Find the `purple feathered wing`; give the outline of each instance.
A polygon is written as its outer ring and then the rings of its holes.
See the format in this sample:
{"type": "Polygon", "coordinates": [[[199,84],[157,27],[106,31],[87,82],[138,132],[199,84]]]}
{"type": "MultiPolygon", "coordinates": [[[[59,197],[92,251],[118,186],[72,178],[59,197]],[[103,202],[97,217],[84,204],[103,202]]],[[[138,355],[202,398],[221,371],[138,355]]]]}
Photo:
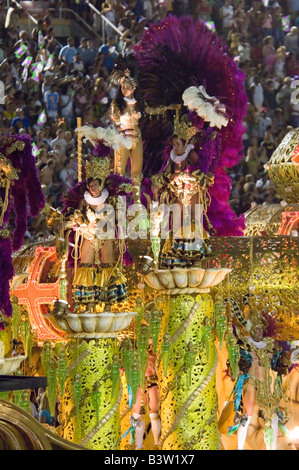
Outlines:
{"type": "MultiPolygon", "coordinates": [[[[4,315],[8,317],[12,315],[12,307],[10,299],[9,281],[14,277],[14,270],[12,260],[12,253],[21,248],[27,229],[29,216],[35,217],[39,215],[40,211],[45,206],[45,197],[41,186],[34,156],[32,150],[32,142],[30,136],[24,135],[22,136],[6,136],[0,139],[0,151],[10,162],[15,169],[18,170],[18,179],[14,181],[9,190],[9,203],[6,209],[0,231],[7,229],[10,231],[10,237],[0,236],[0,310],[4,315]],[[23,144],[19,150],[16,146],[11,152],[13,143],[19,143],[23,144]]],[[[4,201],[4,188],[0,188],[0,196],[4,201]]],[[[0,330],[4,327],[0,322],[0,330]]]]}

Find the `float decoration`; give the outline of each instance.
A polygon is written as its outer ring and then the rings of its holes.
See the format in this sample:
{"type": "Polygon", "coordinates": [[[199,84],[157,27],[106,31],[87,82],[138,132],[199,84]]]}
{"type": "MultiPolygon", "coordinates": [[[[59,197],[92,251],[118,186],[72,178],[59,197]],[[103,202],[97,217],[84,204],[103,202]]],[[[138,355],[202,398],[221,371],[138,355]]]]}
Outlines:
{"type": "Polygon", "coordinates": [[[28,216],[37,216],[45,203],[45,197],[41,187],[35,163],[35,158],[32,151],[31,138],[26,136],[9,136],[1,137],[0,142],[0,197],[1,203],[0,226],[0,246],[1,250],[0,281],[0,310],[9,318],[12,314],[12,307],[9,292],[9,281],[13,278],[14,272],[12,261],[12,252],[21,248],[27,228],[27,220],[28,216]],[[15,227],[12,234],[9,233],[8,226],[12,209],[14,209],[15,217],[15,227]]]}

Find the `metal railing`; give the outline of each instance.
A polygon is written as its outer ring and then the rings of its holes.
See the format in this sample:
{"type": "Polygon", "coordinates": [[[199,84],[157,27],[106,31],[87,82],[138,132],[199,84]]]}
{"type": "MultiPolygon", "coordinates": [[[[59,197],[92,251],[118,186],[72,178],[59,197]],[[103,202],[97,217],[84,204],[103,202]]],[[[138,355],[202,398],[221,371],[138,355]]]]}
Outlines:
{"type": "MultiPolygon", "coordinates": [[[[59,18],[62,19],[63,17],[63,13],[66,12],[72,14],[76,19],[78,24],[83,24],[86,30],[87,29],[93,35],[94,35],[100,39],[101,39],[101,35],[96,32],[93,27],[88,24],[80,15],[73,10],[71,9],[60,7],[58,8],[59,14],[59,18]]],[[[50,8],[49,7],[49,11],[57,11],[56,9],[50,8]]]]}
{"type": "Polygon", "coordinates": [[[28,19],[28,24],[29,28],[31,26],[31,22],[35,24],[39,23],[38,22],[25,8],[16,1],[15,2],[19,9],[20,9],[27,15],[28,19]]]}
{"type": "MultiPolygon", "coordinates": [[[[20,4],[16,1],[15,0],[16,5],[27,15],[28,19],[28,29],[30,29],[31,25],[32,22],[34,25],[38,24],[38,20],[32,15],[20,4]]],[[[58,40],[57,38],[54,38],[58,46],[62,47],[62,45],[58,40]]]]}
{"type": "Polygon", "coordinates": [[[101,24],[102,42],[105,43],[106,37],[106,27],[104,26],[108,26],[113,29],[120,38],[123,34],[124,33],[107,18],[103,15],[103,13],[98,10],[89,0],[85,0],[85,3],[96,15],[97,16],[101,18],[101,24]]]}
{"type": "MultiPolygon", "coordinates": [[[[58,10],[59,14],[59,18],[62,19],[65,12],[70,14],[74,16],[78,24],[82,24],[86,30],[88,30],[91,34],[101,40],[104,44],[106,40],[106,30],[107,26],[114,30],[116,34],[120,37],[122,37],[123,33],[120,29],[107,18],[103,14],[103,13],[96,8],[89,0],[85,0],[85,3],[98,18],[101,18],[101,34],[95,31],[94,27],[89,24],[75,11],[71,9],[61,7],[60,6],[58,10]]],[[[28,28],[30,28],[32,24],[37,25],[38,21],[35,17],[20,4],[16,1],[16,5],[27,15],[28,19],[28,28]]],[[[49,8],[48,11],[58,11],[53,8],[49,8]]],[[[55,38],[58,45],[61,46],[61,43],[55,38]]]]}

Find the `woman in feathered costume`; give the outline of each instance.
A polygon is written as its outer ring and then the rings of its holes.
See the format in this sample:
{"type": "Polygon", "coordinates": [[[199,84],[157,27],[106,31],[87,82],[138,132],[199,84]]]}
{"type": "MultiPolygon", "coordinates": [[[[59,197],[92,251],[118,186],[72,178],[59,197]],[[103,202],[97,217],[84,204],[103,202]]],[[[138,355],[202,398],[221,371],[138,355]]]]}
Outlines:
{"type": "MultiPolygon", "coordinates": [[[[231,57],[227,55],[227,47],[217,35],[209,30],[204,22],[187,17],[178,18],[170,16],[156,24],[151,24],[134,49],[141,71],[139,82],[139,92],[147,106],[156,109],[162,109],[158,118],[145,116],[140,120],[140,128],[142,133],[144,149],[144,162],[143,175],[149,177],[163,170],[169,160],[171,148],[168,141],[173,132],[173,113],[167,110],[168,105],[181,105],[181,114],[187,114],[191,125],[198,129],[194,149],[199,157],[196,164],[192,166],[192,170],[198,169],[207,174],[211,172],[214,176],[214,183],[209,189],[210,202],[207,213],[215,235],[220,236],[240,236],[245,226],[243,216],[238,218],[228,204],[231,182],[225,170],[237,164],[241,157],[242,147],[243,121],[246,113],[247,99],[243,84],[245,77],[231,57]]],[[[207,224],[205,230],[210,231],[207,224]]]]}
{"type": "MultiPolygon", "coordinates": [[[[130,175],[134,184],[133,189],[135,202],[139,203],[141,198],[140,189],[143,176],[142,172],[143,168],[143,145],[142,134],[140,130],[139,121],[144,113],[149,113],[158,114],[160,110],[147,107],[139,92],[140,68],[138,62],[133,54],[119,55],[116,60],[114,69],[110,76],[110,81],[114,84],[118,86],[116,95],[111,104],[110,111],[110,117],[111,121],[119,132],[125,142],[119,144],[114,153],[114,169],[117,174],[124,175],[126,171],[128,161],[130,161],[130,175]]],[[[172,110],[172,105],[167,108],[172,110]]]]}
{"type": "Polygon", "coordinates": [[[163,204],[165,200],[171,208],[171,230],[161,254],[160,263],[161,267],[173,268],[178,267],[187,267],[211,254],[211,248],[207,240],[207,233],[203,230],[202,221],[202,215],[207,219],[208,225],[212,228],[206,214],[209,200],[207,193],[209,188],[214,182],[214,175],[210,173],[205,174],[196,167],[199,158],[191,139],[198,131],[196,127],[190,124],[186,115],[179,119],[179,107],[174,122],[174,133],[170,140],[172,147],[169,158],[162,171],[152,177],[153,187],[156,199],[163,204]]]}
{"type": "Polygon", "coordinates": [[[131,169],[131,177],[135,186],[134,190],[136,195],[135,198],[136,202],[140,202],[140,186],[142,177],[143,159],[143,144],[139,124],[142,113],[140,103],[136,96],[136,91],[139,76],[138,71],[138,63],[133,55],[126,56],[124,57],[120,55],[117,59],[114,70],[109,78],[114,84],[118,85],[117,93],[110,107],[110,118],[120,132],[126,137],[130,139],[130,147],[121,146],[114,152],[115,166],[115,171],[121,175],[125,174],[127,163],[130,159],[131,169]]]}
{"type": "Polygon", "coordinates": [[[115,196],[128,196],[132,190],[132,185],[129,179],[113,173],[110,168],[110,159],[102,155],[112,150],[99,142],[94,152],[103,156],[92,155],[92,159],[85,164],[86,181],[78,184],[68,193],[63,196],[63,212],[65,220],[65,230],[71,229],[73,232],[71,236],[74,247],[69,253],[69,260],[74,262],[73,290],[76,307],[84,306],[92,309],[97,302],[106,302],[110,304],[124,300],[127,296],[126,280],[120,269],[124,260],[125,252],[124,240],[120,239],[121,248],[119,262],[115,262],[115,221],[115,211],[112,215],[107,212],[112,206],[115,210],[115,196]],[[110,228],[108,222],[112,222],[110,228]]]}

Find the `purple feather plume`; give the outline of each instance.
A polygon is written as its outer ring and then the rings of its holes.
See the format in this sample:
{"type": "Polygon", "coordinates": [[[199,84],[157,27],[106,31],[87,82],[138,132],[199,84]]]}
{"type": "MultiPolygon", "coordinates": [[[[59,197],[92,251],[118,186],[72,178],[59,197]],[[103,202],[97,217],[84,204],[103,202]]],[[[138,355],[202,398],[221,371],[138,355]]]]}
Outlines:
{"type": "MultiPolygon", "coordinates": [[[[235,166],[241,160],[243,151],[242,138],[244,131],[243,121],[246,114],[248,100],[244,88],[244,75],[235,62],[227,53],[227,47],[217,34],[209,30],[203,21],[185,17],[180,18],[169,16],[158,23],[150,24],[138,43],[134,48],[141,70],[141,77],[139,83],[139,94],[150,107],[157,107],[163,105],[182,104],[182,113],[187,114],[191,122],[198,130],[195,148],[199,156],[198,168],[205,173],[212,172],[215,176],[215,184],[209,191],[211,198],[208,214],[218,236],[238,236],[243,234],[244,217],[238,218],[231,209],[228,202],[229,198],[228,186],[230,182],[229,177],[224,182],[224,176],[218,171],[235,166]],[[226,108],[226,114],[229,120],[227,126],[220,129],[212,128],[193,112],[183,106],[182,96],[187,87],[203,85],[210,96],[215,96],[226,108]]],[[[144,175],[148,177],[163,170],[169,157],[169,139],[173,131],[174,111],[168,111],[164,116],[142,119],[140,124],[144,143],[144,175]]]]}
{"type": "MultiPolygon", "coordinates": [[[[41,185],[35,163],[35,158],[32,151],[32,142],[30,136],[24,135],[22,136],[6,136],[0,139],[0,150],[18,171],[18,179],[14,181],[9,190],[9,203],[4,216],[3,223],[0,229],[8,228],[10,221],[14,211],[14,230],[12,236],[12,240],[9,238],[0,238],[0,310],[7,316],[11,316],[12,312],[10,297],[9,281],[13,278],[14,270],[12,260],[12,252],[21,248],[28,225],[27,220],[29,216],[35,217],[39,215],[40,211],[45,206],[45,197],[41,185]],[[24,148],[19,150],[15,148],[11,152],[12,144],[16,142],[23,142],[24,148]]],[[[3,197],[3,191],[1,191],[1,197],[3,197]]]]}

